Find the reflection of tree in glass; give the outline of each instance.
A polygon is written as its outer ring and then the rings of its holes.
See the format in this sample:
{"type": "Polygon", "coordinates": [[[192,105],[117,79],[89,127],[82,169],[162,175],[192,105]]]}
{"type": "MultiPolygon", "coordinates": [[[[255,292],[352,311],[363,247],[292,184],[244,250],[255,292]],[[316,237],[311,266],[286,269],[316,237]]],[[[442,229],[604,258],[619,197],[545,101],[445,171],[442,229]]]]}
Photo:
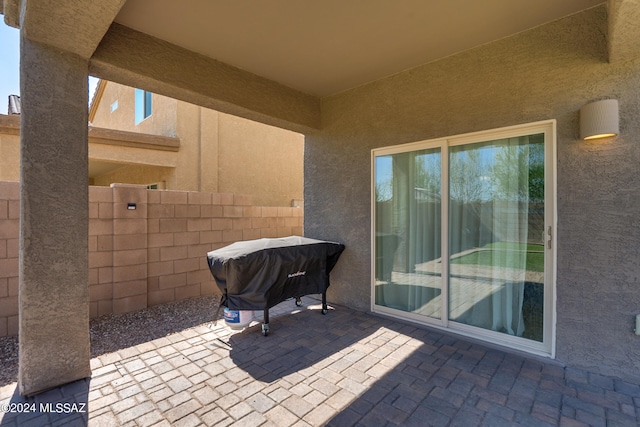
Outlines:
{"type": "Polygon", "coordinates": [[[423,151],[397,154],[393,156],[381,156],[376,159],[376,163],[378,171],[376,177],[375,192],[376,202],[383,202],[394,198],[394,180],[406,179],[406,185],[411,186],[424,194],[440,196],[441,190],[441,181],[440,152],[427,152],[423,151]],[[393,158],[392,169],[392,173],[387,175],[380,172],[384,168],[383,163],[393,158]],[[413,158],[413,166],[410,165],[413,158]]]}
{"type": "Polygon", "coordinates": [[[440,152],[436,153],[427,154],[415,156],[415,188],[431,195],[440,195],[441,191],[441,171],[440,152]]]}
{"type": "Polygon", "coordinates": [[[538,202],[544,201],[544,150],[543,135],[533,135],[528,137],[521,137],[516,139],[513,144],[496,147],[495,161],[491,169],[491,178],[496,197],[504,200],[538,202]]]}
{"type": "Polygon", "coordinates": [[[544,144],[543,135],[536,135],[531,138],[536,138],[540,140],[530,145],[529,162],[529,199],[533,202],[544,202],[544,144]]]}
{"type": "Polygon", "coordinates": [[[464,203],[477,202],[488,198],[486,193],[489,189],[486,181],[486,166],[487,162],[483,158],[481,150],[472,148],[458,149],[453,148],[451,152],[449,167],[450,173],[450,196],[452,200],[456,200],[464,203]]]}
{"type": "MultiPolygon", "coordinates": [[[[533,135],[450,148],[449,163],[450,177],[449,188],[451,199],[464,203],[468,203],[498,200],[525,201],[531,203],[542,202],[544,198],[544,134],[533,135]]],[[[381,156],[378,160],[393,158],[393,171],[391,175],[376,176],[375,193],[376,201],[381,202],[393,198],[393,180],[403,176],[407,179],[413,174],[413,187],[424,194],[440,196],[441,190],[441,173],[440,152],[418,152],[397,154],[393,156],[381,156]],[[407,156],[413,157],[413,168],[411,172],[407,162],[407,156]],[[405,173],[399,174],[400,169],[405,173]]]]}
{"type": "Polygon", "coordinates": [[[375,198],[376,202],[383,202],[391,199],[393,195],[393,178],[391,165],[392,165],[392,156],[378,156],[375,161],[376,172],[375,181],[375,198]]]}
{"type": "Polygon", "coordinates": [[[375,191],[376,202],[381,202],[389,200],[392,198],[392,181],[391,177],[386,179],[382,179],[377,181],[376,180],[375,191]]]}

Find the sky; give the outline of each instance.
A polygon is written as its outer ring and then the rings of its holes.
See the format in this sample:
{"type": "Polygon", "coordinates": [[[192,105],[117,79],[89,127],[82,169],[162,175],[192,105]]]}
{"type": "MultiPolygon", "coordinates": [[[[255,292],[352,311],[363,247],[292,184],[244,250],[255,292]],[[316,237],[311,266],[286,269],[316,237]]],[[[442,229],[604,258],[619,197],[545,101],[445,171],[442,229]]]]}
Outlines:
{"type": "Polygon", "coordinates": [[[0,114],[7,114],[8,102],[8,96],[14,94],[19,95],[19,30],[5,25],[0,16],[0,114]]]}
{"type": "MultiPolygon", "coordinates": [[[[2,17],[0,17],[0,114],[7,114],[8,106],[8,95],[20,95],[19,78],[19,30],[8,26],[4,24],[2,17]]],[[[91,77],[89,80],[89,101],[97,84],[97,79],[91,77]]]]}

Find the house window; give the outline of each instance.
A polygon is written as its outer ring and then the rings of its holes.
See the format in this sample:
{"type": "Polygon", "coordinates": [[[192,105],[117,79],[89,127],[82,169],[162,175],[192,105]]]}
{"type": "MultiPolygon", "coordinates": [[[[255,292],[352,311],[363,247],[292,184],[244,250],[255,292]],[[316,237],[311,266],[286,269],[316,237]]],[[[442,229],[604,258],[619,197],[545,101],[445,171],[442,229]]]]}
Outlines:
{"type": "Polygon", "coordinates": [[[372,188],[372,307],[374,311],[432,325],[538,354],[554,356],[554,284],[555,242],[551,239],[555,225],[555,120],[534,124],[372,150],[373,179],[372,188]]]}
{"type": "Polygon", "coordinates": [[[138,124],[148,117],[152,115],[152,93],[141,89],[135,88],[135,124],[138,124]]]}

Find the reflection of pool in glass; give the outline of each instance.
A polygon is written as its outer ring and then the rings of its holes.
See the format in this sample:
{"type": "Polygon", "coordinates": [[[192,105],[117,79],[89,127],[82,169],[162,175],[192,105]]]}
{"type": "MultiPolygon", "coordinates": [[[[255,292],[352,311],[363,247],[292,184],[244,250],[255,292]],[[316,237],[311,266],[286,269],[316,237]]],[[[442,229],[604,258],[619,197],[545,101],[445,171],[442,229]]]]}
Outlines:
{"type": "Polygon", "coordinates": [[[478,265],[494,267],[513,268],[522,268],[519,264],[520,258],[519,253],[526,252],[526,271],[544,272],[544,246],[537,244],[525,244],[517,243],[499,242],[497,243],[489,244],[481,248],[471,251],[459,256],[454,256],[450,259],[451,264],[472,265],[478,265]]]}
{"type": "Polygon", "coordinates": [[[458,322],[516,335],[542,342],[543,328],[542,324],[544,307],[544,246],[540,244],[531,244],[512,242],[495,242],[479,248],[475,248],[453,255],[450,260],[450,319],[458,322]]]}

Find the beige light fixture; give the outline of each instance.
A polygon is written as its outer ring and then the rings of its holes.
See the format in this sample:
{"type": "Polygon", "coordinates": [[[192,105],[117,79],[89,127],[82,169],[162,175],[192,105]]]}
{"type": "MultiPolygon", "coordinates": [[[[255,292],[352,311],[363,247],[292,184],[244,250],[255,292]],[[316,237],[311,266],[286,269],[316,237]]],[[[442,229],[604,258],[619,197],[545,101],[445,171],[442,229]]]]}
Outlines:
{"type": "Polygon", "coordinates": [[[612,99],[608,99],[590,103],[582,107],[580,111],[580,137],[584,140],[589,140],[617,136],[619,133],[619,119],[618,100],[612,99]]]}

